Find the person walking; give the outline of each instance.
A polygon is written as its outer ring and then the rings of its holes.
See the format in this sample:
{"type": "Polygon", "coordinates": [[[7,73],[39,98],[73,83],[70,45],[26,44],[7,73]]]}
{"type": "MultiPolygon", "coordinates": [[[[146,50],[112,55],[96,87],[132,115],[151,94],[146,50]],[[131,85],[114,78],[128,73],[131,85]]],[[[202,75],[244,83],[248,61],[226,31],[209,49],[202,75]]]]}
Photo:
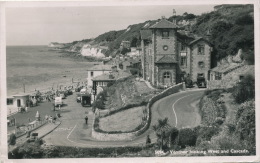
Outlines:
{"type": "Polygon", "coordinates": [[[86,125],[88,122],[88,117],[86,115],[85,120],[86,125]]]}
{"type": "Polygon", "coordinates": [[[146,145],[147,145],[151,144],[151,140],[148,134],[146,140],[146,145]]]}

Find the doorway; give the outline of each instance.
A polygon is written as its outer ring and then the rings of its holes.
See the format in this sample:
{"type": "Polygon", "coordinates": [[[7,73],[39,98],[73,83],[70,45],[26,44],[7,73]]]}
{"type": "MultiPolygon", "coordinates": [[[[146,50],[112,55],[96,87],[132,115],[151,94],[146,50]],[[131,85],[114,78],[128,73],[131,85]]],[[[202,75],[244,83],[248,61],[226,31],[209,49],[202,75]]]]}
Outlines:
{"type": "Polygon", "coordinates": [[[171,76],[170,72],[165,72],[163,75],[163,81],[164,85],[170,85],[171,83],[171,76]]]}
{"type": "Polygon", "coordinates": [[[21,100],[19,99],[17,99],[17,107],[21,107],[21,100]]]}

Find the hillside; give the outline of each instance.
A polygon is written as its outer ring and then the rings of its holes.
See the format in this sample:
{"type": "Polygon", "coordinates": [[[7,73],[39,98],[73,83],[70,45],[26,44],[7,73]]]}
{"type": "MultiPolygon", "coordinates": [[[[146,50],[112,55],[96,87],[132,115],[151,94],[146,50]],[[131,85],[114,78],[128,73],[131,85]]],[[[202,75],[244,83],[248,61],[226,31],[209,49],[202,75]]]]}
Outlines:
{"type": "Polygon", "coordinates": [[[206,36],[208,30],[211,35],[209,38],[213,44],[214,48],[214,59],[219,60],[228,56],[229,55],[236,55],[239,49],[242,49],[243,52],[242,57],[247,60],[249,64],[254,64],[254,30],[253,5],[221,5],[215,6],[215,10],[209,13],[203,14],[197,18],[197,22],[192,28],[192,32],[199,35],[206,36]]]}
{"type": "MultiPolygon", "coordinates": [[[[217,65],[217,61],[218,61],[228,56],[237,54],[238,50],[242,49],[243,53],[242,55],[243,59],[246,59],[249,64],[254,64],[254,32],[253,5],[219,5],[214,7],[215,10],[209,13],[205,13],[201,15],[196,15],[186,12],[182,15],[172,16],[167,19],[171,21],[175,18],[177,23],[180,27],[180,30],[190,30],[190,33],[196,36],[201,36],[206,37],[207,34],[211,34],[209,38],[213,45],[214,49],[213,55],[212,59],[213,67],[217,65]]],[[[73,46],[81,45],[76,48],[68,48],[71,49],[79,49],[75,51],[79,52],[83,45],[80,43],[88,43],[93,46],[96,47],[102,46],[107,48],[101,52],[103,52],[105,56],[113,56],[118,53],[121,41],[125,40],[130,41],[132,47],[140,46],[140,30],[145,27],[146,24],[154,24],[159,20],[149,20],[142,23],[130,25],[126,29],[115,31],[110,31],[100,35],[92,40],[88,39],[80,41],[75,41],[69,44],[73,46]]]]}

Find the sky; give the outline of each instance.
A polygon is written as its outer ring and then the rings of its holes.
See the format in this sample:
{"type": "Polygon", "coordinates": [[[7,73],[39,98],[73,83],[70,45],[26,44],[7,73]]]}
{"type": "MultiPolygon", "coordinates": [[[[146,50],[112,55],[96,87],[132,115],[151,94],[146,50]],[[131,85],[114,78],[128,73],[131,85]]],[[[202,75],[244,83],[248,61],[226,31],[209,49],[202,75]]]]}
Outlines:
{"type": "Polygon", "coordinates": [[[69,7],[71,6],[61,7],[54,6],[48,7],[6,7],[6,45],[46,45],[52,42],[68,43],[73,41],[97,37],[99,35],[112,30],[117,30],[126,29],[129,25],[134,24],[141,23],[145,21],[158,19],[162,16],[168,17],[172,16],[173,9],[176,9],[177,15],[181,15],[185,12],[192,13],[199,16],[202,13],[213,11],[214,5],[202,5],[198,6],[192,5],[181,5],[183,6],[165,5],[141,5],[136,6],[79,6],[69,7]]]}

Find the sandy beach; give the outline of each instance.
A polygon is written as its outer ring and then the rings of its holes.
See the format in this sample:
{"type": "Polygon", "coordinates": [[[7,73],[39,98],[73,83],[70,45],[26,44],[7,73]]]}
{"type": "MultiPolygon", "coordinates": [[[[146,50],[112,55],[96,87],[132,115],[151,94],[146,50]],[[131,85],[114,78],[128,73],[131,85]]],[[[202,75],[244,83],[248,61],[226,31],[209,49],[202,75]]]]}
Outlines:
{"type": "MultiPolygon", "coordinates": [[[[61,85],[66,86],[73,85],[72,80],[77,81],[84,82],[87,77],[87,70],[95,64],[101,64],[96,62],[91,62],[77,61],[72,58],[65,57],[61,57],[61,53],[58,51],[49,51],[49,48],[44,46],[36,47],[30,46],[32,47],[8,47],[7,50],[7,95],[10,96],[16,94],[23,93],[25,88],[25,93],[31,93],[35,91],[35,90],[46,91],[52,88],[56,89],[61,85]]],[[[76,85],[76,83],[73,84],[76,85]]]]}

